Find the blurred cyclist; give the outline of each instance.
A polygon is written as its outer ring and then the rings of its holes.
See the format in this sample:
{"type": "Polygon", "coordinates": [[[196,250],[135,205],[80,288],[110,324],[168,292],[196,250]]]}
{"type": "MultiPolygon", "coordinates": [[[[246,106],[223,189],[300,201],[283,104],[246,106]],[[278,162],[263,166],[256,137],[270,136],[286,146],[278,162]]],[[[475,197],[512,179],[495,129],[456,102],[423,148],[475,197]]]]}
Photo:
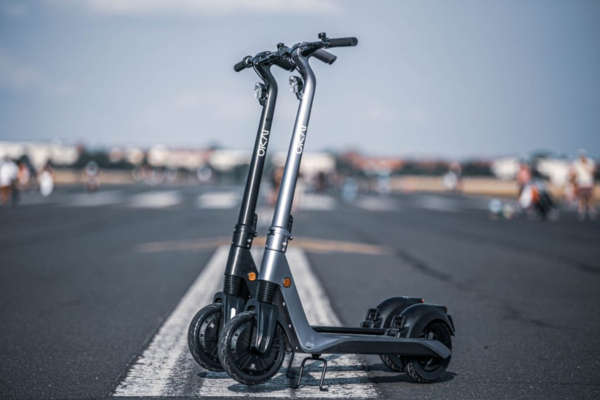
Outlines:
{"type": "Polygon", "coordinates": [[[594,181],[595,165],[592,159],[586,156],[586,152],[584,150],[580,150],[580,157],[574,161],[572,167],[574,172],[577,189],[579,218],[581,220],[585,219],[586,210],[591,219],[596,219],[596,212],[594,202],[594,181]]]}
{"type": "Polygon", "coordinates": [[[92,192],[97,190],[100,184],[99,179],[99,167],[95,161],[91,161],[87,163],[87,164],[84,170],[83,177],[84,185],[87,190],[88,191],[92,192]]]}

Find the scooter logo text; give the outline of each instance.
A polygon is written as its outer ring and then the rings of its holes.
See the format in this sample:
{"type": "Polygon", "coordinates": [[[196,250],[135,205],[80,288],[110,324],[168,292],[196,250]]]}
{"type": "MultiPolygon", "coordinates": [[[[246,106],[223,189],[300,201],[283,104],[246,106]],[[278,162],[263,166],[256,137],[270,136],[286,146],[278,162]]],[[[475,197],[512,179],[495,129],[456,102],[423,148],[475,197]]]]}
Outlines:
{"type": "Polygon", "coordinates": [[[266,154],[266,147],[268,143],[268,139],[269,131],[265,130],[263,130],[260,139],[259,144],[258,155],[263,158],[266,154]]]}
{"type": "Polygon", "coordinates": [[[302,154],[305,140],[307,127],[305,126],[301,126],[300,129],[300,135],[298,141],[296,145],[296,153],[298,154],[302,154]]]}

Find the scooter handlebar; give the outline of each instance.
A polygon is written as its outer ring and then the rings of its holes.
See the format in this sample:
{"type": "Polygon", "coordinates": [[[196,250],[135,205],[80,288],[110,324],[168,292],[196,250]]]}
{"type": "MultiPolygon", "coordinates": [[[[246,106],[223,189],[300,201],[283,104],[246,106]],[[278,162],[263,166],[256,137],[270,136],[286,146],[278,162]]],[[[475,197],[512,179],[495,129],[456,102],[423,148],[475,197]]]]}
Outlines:
{"type": "Polygon", "coordinates": [[[278,57],[272,64],[276,65],[281,68],[288,71],[294,71],[296,67],[294,63],[288,59],[283,57],[278,57]]]}
{"type": "Polygon", "coordinates": [[[337,47],[349,47],[356,46],[358,43],[358,39],[355,37],[348,37],[346,38],[328,39],[329,45],[330,48],[337,47]]]}
{"type": "Polygon", "coordinates": [[[312,57],[313,56],[319,60],[327,64],[332,64],[336,61],[337,57],[337,56],[334,55],[323,49],[318,49],[312,53],[312,57]]]}
{"type": "Polygon", "coordinates": [[[248,67],[248,63],[247,60],[252,57],[250,56],[246,56],[239,62],[235,64],[233,68],[235,72],[239,72],[248,67]]]}

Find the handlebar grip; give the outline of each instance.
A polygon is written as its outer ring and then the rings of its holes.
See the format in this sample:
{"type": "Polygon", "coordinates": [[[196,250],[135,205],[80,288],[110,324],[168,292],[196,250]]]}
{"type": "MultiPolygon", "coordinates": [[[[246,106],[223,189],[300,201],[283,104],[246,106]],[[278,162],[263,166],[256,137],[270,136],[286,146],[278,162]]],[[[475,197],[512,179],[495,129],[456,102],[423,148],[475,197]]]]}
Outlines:
{"type": "Polygon", "coordinates": [[[347,47],[356,46],[358,43],[358,39],[355,37],[348,37],[346,38],[329,39],[330,46],[328,47],[347,47]]]}
{"type": "Polygon", "coordinates": [[[319,60],[327,64],[332,64],[336,61],[337,57],[337,56],[334,55],[323,49],[317,49],[312,55],[319,60]]]}
{"type": "Polygon", "coordinates": [[[246,60],[251,56],[246,56],[239,62],[235,64],[233,68],[235,72],[239,72],[246,68],[247,67],[246,60]]]}
{"type": "Polygon", "coordinates": [[[295,64],[287,58],[280,57],[276,59],[273,64],[276,65],[281,68],[288,71],[294,71],[296,68],[295,64]]]}

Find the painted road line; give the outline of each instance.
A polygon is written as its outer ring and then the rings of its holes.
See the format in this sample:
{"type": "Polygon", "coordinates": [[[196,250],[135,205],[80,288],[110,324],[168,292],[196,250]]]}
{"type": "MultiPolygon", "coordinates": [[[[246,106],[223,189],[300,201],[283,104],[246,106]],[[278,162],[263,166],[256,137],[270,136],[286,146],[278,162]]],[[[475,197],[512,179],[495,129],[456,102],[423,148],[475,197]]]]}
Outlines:
{"type": "Polygon", "coordinates": [[[228,246],[222,246],[217,249],[212,258],[155,336],[147,348],[131,367],[125,378],[119,385],[113,395],[118,396],[134,397],[153,396],[164,396],[169,394],[171,377],[177,374],[177,362],[183,353],[189,353],[187,345],[187,328],[193,316],[202,306],[210,303],[215,292],[220,289],[222,282],[222,277],[228,254],[228,246]]]}
{"type": "Polygon", "coordinates": [[[198,196],[197,200],[197,204],[198,208],[205,209],[228,209],[233,208],[238,205],[241,200],[241,196],[239,192],[235,191],[229,192],[211,192],[202,194],[198,196]]]}
{"type": "MultiPolygon", "coordinates": [[[[292,380],[285,377],[286,359],[280,372],[272,379],[264,384],[251,387],[241,384],[229,378],[227,374],[207,371],[196,364],[187,350],[187,326],[198,308],[212,300],[213,293],[219,289],[229,246],[221,246],[213,257],[139,359],[133,365],[124,379],[115,392],[114,396],[192,397],[329,398],[373,398],[379,396],[357,356],[327,356],[329,366],[326,381],[330,386],[328,393],[318,391],[319,365],[309,366],[305,371],[303,386],[299,389],[291,389],[292,380]]],[[[335,314],[323,287],[313,273],[304,252],[296,248],[291,248],[286,252],[310,323],[322,325],[339,325],[339,320],[335,314]]],[[[294,367],[297,374],[303,356],[298,354],[294,363],[294,367]]],[[[253,251],[255,260],[261,260],[260,249],[253,251]]]]}
{"type": "Polygon", "coordinates": [[[116,204],[122,202],[122,191],[118,190],[112,191],[101,191],[90,193],[81,193],[69,195],[66,201],[60,206],[67,207],[95,207],[116,204]]]}
{"type": "Polygon", "coordinates": [[[164,208],[173,206],[181,203],[182,199],[181,192],[174,190],[176,191],[153,191],[146,193],[142,193],[131,196],[129,202],[129,207],[142,208],[164,208]]]}
{"type": "Polygon", "coordinates": [[[333,197],[325,195],[320,194],[308,193],[304,193],[301,198],[301,203],[299,208],[302,210],[319,211],[325,211],[332,210],[336,208],[337,202],[333,197]]]}
{"type": "Polygon", "coordinates": [[[415,207],[420,208],[437,211],[450,212],[457,212],[461,211],[459,206],[456,201],[457,200],[446,198],[441,196],[429,195],[420,195],[416,197],[417,202],[413,204],[415,207]]]}
{"type": "MultiPolygon", "coordinates": [[[[338,241],[328,240],[317,238],[296,238],[294,241],[294,248],[299,248],[308,252],[325,254],[328,253],[354,253],[359,254],[382,255],[392,254],[392,251],[388,247],[358,242],[338,241]]],[[[179,252],[202,251],[231,243],[231,238],[227,237],[219,238],[207,238],[187,240],[142,243],[135,246],[136,251],[142,253],[149,253],[179,251],[179,252]]],[[[254,249],[264,247],[266,243],[266,237],[261,236],[254,239],[253,243],[254,249]]],[[[258,262],[261,258],[255,258],[258,262]]]]}
{"type": "Polygon", "coordinates": [[[369,211],[380,212],[395,211],[400,210],[398,206],[393,200],[389,198],[368,196],[369,197],[362,197],[357,200],[355,204],[358,207],[369,211]]]}

